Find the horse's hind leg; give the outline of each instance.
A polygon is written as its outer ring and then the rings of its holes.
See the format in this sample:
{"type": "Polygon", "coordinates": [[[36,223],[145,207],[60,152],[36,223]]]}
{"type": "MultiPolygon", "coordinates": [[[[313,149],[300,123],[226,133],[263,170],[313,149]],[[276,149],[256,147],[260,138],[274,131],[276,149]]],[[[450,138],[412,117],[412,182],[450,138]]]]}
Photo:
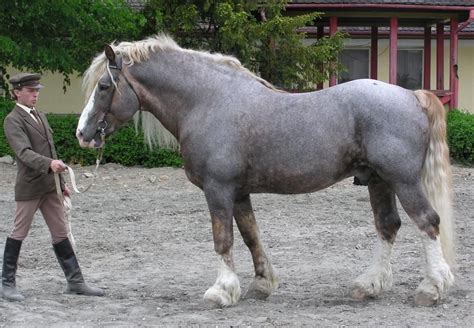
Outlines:
{"type": "Polygon", "coordinates": [[[216,306],[224,307],[233,305],[239,300],[241,292],[238,278],[235,272],[232,250],[233,244],[233,216],[234,194],[232,189],[225,185],[214,183],[209,183],[204,187],[204,191],[211,215],[214,244],[215,250],[218,255],[219,267],[218,272],[218,276],[214,285],[207,290],[203,298],[216,306]]]}
{"type": "Polygon", "coordinates": [[[426,258],[426,270],[425,277],[418,287],[415,293],[415,303],[419,305],[432,305],[439,302],[453,283],[454,279],[449,266],[444,257],[441,246],[439,230],[440,218],[430,204],[422,190],[421,183],[413,185],[401,184],[395,186],[396,193],[401,204],[407,213],[417,226],[420,231],[426,258]]]}
{"type": "Polygon", "coordinates": [[[255,278],[248,290],[245,296],[247,298],[266,299],[278,286],[278,281],[275,275],[271,264],[263,249],[259,236],[259,230],[256,222],[251,203],[250,196],[246,195],[245,197],[236,201],[234,208],[234,215],[237,225],[245,243],[251,252],[255,270],[255,278]]]}
{"type": "Polygon", "coordinates": [[[374,176],[369,182],[369,188],[370,200],[373,211],[378,237],[378,244],[373,262],[367,271],[359,276],[355,281],[352,293],[353,297],[357,299],[362,299],[374,297],[378,295],[384,290],[388,290],[392,285],[392,272],[390,262],[394,240],[401,224],[396,205],[395,193],[386,182],[382,180],[378,177],[374,176]]]}

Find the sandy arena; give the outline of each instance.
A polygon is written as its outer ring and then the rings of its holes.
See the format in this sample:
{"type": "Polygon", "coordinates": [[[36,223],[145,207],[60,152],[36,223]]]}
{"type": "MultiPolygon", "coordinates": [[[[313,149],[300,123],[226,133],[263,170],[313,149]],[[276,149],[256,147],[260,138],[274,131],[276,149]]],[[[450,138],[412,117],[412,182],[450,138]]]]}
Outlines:
{"type": "MultiPolygon", "coordinates": [[[[0,300],[0,327],[147,327],[151,326],[274,327],[312,326],[325,327],[472,327],[474,319],[474,168],[454,167],[454,207],[456,220],[458,264],[456,284],[442,304],[430,308],[416,307],[413,300],[414,291],[422,278],[424,263],[423,250],[414,225],[400,208],[402,226],[396,242],[392,262],[394,287],[376,299],[362,302],[353,300],[350,295],[352,282],[370,263],[376,239],[367,188],[353,185],[351,178],[318,193],[290,196],[263,194],[253,195],[252,199],[263,242],[280,280],[280,288],[266,300],[242,300],[232,308],[211,308],[202,299],[204,293],[215,281],[217,274],[217,262],[213,247],[210,218],[203,193],[188,181],[182,169],[166,168],[149,169],[108,164],[100,167],[97,182],[87,193],[73,195],[72,229],[77,245],[79,262],[87,282],[106,289],[105,298],[64,295],[65,280],[51,246],[49,233],[41,215],[37,214],[29,236],[25,241],[21,252],[16,283],[26,299],[22,304],[0,300]]],[[[0,262],[3,258],[4,242],[11,228],[15,206],[13,195],[16,166],[0,163],[0,262]]],[[[250,255],[234,225],[235,245],[233,250],[243,294],[253,279],[253,266],[250,255]]],[[[80,186],[89,182],[83,173],[92,171],[93,167],[74,166],[80,186]]]]}

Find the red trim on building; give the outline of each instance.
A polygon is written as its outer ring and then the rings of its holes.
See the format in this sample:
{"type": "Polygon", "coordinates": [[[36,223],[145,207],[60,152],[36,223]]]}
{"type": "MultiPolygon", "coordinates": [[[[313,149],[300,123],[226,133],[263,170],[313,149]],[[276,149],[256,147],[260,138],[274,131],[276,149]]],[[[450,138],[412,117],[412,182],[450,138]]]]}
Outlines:
{"type": "Polygon", "coordinates": [[[458,61],[458,35],[457,33],[458,21],[456,18],[452,18],[450,24],[451,28],[450,53],[450,90],[452,93],[452,98],[450,102],[450,109],[457,108],[458,104],[458,95],[459,83],[457,71],[458,67],[457,63],[458,61]]]}
{"type": "Polygon", "coordinates": [[[371,79],[377,79],[378,77],[378,27],[374,26],[371,29],[371,42],[370,63],[370,75],[371,79]]]}
{"type": "Polygon", "coordinates": [[[437,24],[436,29],[437,32],[436,37],[436,90],[444,90],[444,35],[444,24],[437,24]]]}
{"type": "Polygon", "coordinates": [[[393,84],[397,84],[397,55],[398,47],[397,49],[398,43],[398,17],[390,17],[390,38],[389,67],[389,83],[393,84]]]}
{"type": "MultiPolygon", "coordinates": [[[[322,26],[318,26],[317,29],[317,38],[318,40],[324,37],[324,27],[322,26]]],[[[324,86],[323,82],[319,83],[318,83],[316,87],[317,90],[320,90],[324,88],[324,86]]],[[[323,67],[321,67],[321,71],[323,71],[323,67]]]]}
{"type": "Polygon", "coordinates": [[[427,90],[431,89],[431,27],[425,27],[424,32],[424,50],[423,55],[424,53],[423,68],[423,88],[427,90]]]}
{"type": "MultiPolygon", "coordinates": [[[[333,35],[337,32],[337,27],[338,23],[337,21],[337,17],[331,16],[330,19],[330,30],[329,34],[332,36],[333,35]]],[[[337,84],[337,78],[335,74],[334,74],[330,77],[329,86],[333,86],[337,84]]]]}

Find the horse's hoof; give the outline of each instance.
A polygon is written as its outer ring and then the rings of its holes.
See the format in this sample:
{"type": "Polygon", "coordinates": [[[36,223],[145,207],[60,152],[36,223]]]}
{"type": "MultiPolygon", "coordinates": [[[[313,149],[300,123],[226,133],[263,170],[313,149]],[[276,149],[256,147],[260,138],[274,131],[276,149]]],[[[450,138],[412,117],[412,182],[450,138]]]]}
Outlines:
{"type": "Polygon", "coordinates": [[[357,285],[353,287],[352,294],[352,298],[356,300],[360,300],[360,301],[368,299],[377,297],[378,295],[374,290],[373,288],[371,289],[364,288],[363,286],[357,285]]]}
{"type": "Polygon", "coordinates": [[[251,299],[264,300],[268,298],[271,295],[272,291],[267,289],[262,288],[262,286],[256,286],[255,281],[254,281],[247,291],[244,297],[246,299],[251,299]]]}
{"type": "Polygon", "coordinates": [[[432,285],[428,289],[426,285],[422,288],[418,288],[415,294],[414,300],[416,305],[421,306],[431,306],[437,304],[440,300],[440,296],[436,287],[432,285]]]}
{"type": "Polygon", "coordinates": [[[278,287],[278,282],[276,278],[268,280],[262,277],[259,277],[254,279],[254,280],[249,287],[244,298],[247,299],[252,299],[263,300],[268,298],[278,287]]]}
{"type": "Polygon", "coordinates": [[[232,306],[236,303],[240,297],[240,290],[232,295],[226,291],[216,286],[212,286],[212,287],[208,289],[204,295],[204,300],[207,301],[210,306],[219,308],[232,306]]]}
{"type": "Polygon", "coordinates": [[[375,298],[379,295],[384,291],[391,289],[392,285],[392,276],[390,266],[384,270],[372,270],[357,277],[353,284],[352,297],[357,300],[363,300],[371,298],[375,298]]]}
{"type": "Polygon", "coordinates": [[[264,300],[268,298],[271,294],[271,292],[267,291],[260,290],[256,289],[249,289],[246,293],[244,297],[244,299],[249,299],[264,300]]]}

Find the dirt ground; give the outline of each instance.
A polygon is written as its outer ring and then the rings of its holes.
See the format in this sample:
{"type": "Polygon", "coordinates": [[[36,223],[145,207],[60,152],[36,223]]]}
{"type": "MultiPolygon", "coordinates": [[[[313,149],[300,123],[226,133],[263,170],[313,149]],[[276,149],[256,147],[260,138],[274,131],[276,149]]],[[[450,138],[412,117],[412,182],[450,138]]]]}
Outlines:
{"type": "MultiPolygon", "coordinates": [[[[458,237],[458,260],[457,281],[444,302],[434,307],[422,308],[414,306],[413,293],[422,278],[424,260],[420,241],[413,225],[401,209],[402,223],[392,258],[394,287],[375,300],[355,301],[350,296],[352,280],[369,265],[376,238],[366,187],[353,186],[351,178],[318,193],[292,196],[260,194],[252,198],[264,245],[280,280],[280,288],[267,300],[242,300],[232,308],[217,309],[209,307],[202,299],[204,292],[214,283],[217,273],[217,262],[213,247],[210,219],[203,193],[187,180],[183,170],[170,168],[144,169],[107,164],[99,168],[100,175],[95,184],[87,193],[73,195],[72,229],[77,245],[78,258],[87,281],[106,290],[106,297],[88,297],[63,294],[65,280],[51,247],[49,233],[41,215],[37,214],[31,231],[22,248],[16,283],[27,299],[22,304],[0,300],[0,327],[124,327],[157,326],[267,327],[304,326],[333,327],[375,326],[392,327],[471,327],[474,320],[474,168],[454,167],[454,205],[458,237]]],[[[16,166],[0,163],[0,255],[3,255],[4,243],[12,224],[14,211],[13,190],[16,166]]],[[[243,293],[252,281],[253,269],[250,255],[235,226],[235,262],[243,293]]],[[[92,171],[93,167],[75,168],[80,184],[85,185],[90,180],[83,173],[92,171]]]]}

